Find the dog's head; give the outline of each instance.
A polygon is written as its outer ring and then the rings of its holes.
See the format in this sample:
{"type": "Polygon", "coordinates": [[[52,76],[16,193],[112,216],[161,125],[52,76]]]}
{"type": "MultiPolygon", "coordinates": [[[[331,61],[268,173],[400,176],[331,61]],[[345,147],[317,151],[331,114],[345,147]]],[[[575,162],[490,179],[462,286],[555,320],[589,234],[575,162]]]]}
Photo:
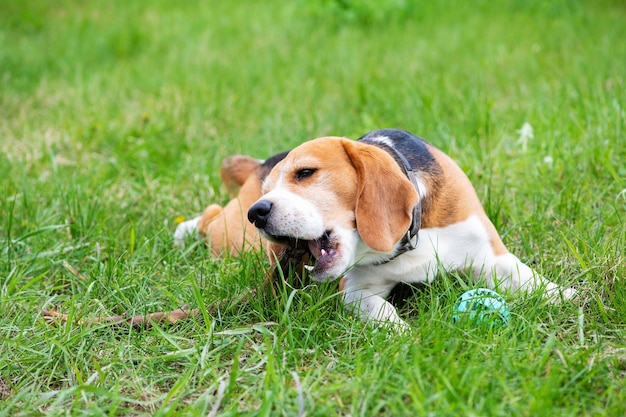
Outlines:
{"type": "Polygon", "coordinates": [[[411,223],[413,207],[417,204],[419,198],[417,192],[400,167],[388,153],[377,147],[339,137],[325,137],[306,142],[290,152],[285,159],[275,166],[265,180],[263,186],[263,196],[248,210],[248,218],[265,238],[276,243],[308,252],[315,260],[313,279],[323,281],[337,278],[356,262],[375,261],[392,254],[411,223]]]}

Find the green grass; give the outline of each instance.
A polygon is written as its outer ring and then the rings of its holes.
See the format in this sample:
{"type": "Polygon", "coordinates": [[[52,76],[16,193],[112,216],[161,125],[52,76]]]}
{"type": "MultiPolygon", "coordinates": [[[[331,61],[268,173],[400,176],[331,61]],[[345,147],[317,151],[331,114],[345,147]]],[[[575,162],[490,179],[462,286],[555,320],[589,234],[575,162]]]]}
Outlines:
{"type": "Polygon", "coordinates": [[[27,1],[1,3],[0,9],[0,415],[208,415],[215,406],[219,415],[298,415],[302,405],[307,416],[429,415],[434,416],[614,416],[626,414],[626,292],[625,279],[626,229],[626,10],[620,1],[525,1],[427,2],[354,0],[201,2],[27,1]],[[534,295],[511,299],[511,326],[492,331],[451,324],[452,302],[467,288],[457,276],[442,276],[432,287],[420,288],[401,310],[414,331],[401,337],[362,323],[343,308],[332,283],[299,290],[283,288],[278,297],[237,301],[251,287],[260,287],[268,265],[260,253],[213,261],[202,246],[173,250],[172,234],[177,215],[194,216],[209,203],[227,201],[217,170],[223,157],[240,152],[263,158],[311,138],[329,134],[355,137],[379,127],[402,127],[426,138],[454,157],[468,174],[509,249],[554,281],[579,288],[579,301],[551,307],[534,295]],[[147,330],[77,323],[80,318],[214,305],[228,299],[218,312],[147,330]],[[48,325],[40,311],[55,306],[74,320],[66,325],[48,325]],[[528,121],[535,136],[523,147],[517,132],[528,121]]]}

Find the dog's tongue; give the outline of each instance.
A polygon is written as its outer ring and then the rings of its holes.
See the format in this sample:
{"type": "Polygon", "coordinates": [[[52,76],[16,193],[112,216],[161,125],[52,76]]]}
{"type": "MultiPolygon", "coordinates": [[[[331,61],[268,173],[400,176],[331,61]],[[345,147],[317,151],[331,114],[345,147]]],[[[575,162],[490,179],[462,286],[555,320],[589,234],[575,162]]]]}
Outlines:
{"type": "Polygon", "coordinates": [[[322,249],[322,244],[321,239],[318,239],[314,240],[308,241],[308,246],[311,253],[316,259],[318,259],[326,253],[321,252],[326,250],[322,249]]]}
{"type": "Polygon", "coordinates": [[[320,239],[312,240],[308,242],[309,249],[312,255],[318,260],[325,257],[329,256],[333,256],[336,250],[328,246],[328,238],[324,236],[320,239]]]}

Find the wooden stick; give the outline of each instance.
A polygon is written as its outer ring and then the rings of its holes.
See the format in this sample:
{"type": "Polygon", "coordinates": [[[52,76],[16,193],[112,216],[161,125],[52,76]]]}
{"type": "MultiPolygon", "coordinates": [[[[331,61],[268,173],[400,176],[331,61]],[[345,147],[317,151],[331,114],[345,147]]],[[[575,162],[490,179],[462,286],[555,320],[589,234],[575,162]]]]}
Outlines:
{"type": "MultiPolygon", "coordinates": [[[[132,327],[147,328],[153,323],[166,323],[173,324],[183,319],[196,316],[200,313],[200,309],[189,309],[186,305],[180,309],[171,311],[157,312],[141,315],[130,316],[122,315],[78,319],[78,325],[93,325],[102,323],[117,324],[128,324],[132,327]]],[[[285,252],[278,263],[278,269],[275,265],[266,276],[264,282],[265,289],[269,287],[274,297],[277,297],[276,287],[280,281],[294,270],[296,270],[294,286],[301,289],[307,282],[307,278],[301,278],[303,271],[303,252],[296,249],[285,252]],[[279,267],[282,273],[278,271],[279,267]]],[[[43,310],[44,319],[49,323],[59,322],[66,323],[69,319],[69,315],[58,312],[56,308],[43,310]]],[[[85,279],[75,268],[64,262],[65,268],[78,278],[85,279]]],[[[249,298],[257,293],[256,289],[250,289],[248,293],[244,294],[238,302],[247,302],[249,298]]],[[[223,300],[211,307],[209,313],[213,313],[231,300],[223,300]]]]}
{"type": "MultiPolygon", "coordinates": [[[[125,323],[135,327],[140,327],[145,328],[150,327],[152,323],[167,323],[174,324],[180,320],[199,315],[200,309],[189,309],[186,305],[183,308],[171,311],[162,312],[158,312],[142,315],[138,315],[130,317],[125,315],[99,317],[91,318],[85,318],[78,321],[78,324],[85,325],[92,325],[101,323],[120,324],[125,323]]],[[[43,316],[47,322],[52,323],[58,320],[62,323],[66,323],[70,318],[67,314],[60,313],[55,309],[51,310],[43,310],[43,316]]]]}

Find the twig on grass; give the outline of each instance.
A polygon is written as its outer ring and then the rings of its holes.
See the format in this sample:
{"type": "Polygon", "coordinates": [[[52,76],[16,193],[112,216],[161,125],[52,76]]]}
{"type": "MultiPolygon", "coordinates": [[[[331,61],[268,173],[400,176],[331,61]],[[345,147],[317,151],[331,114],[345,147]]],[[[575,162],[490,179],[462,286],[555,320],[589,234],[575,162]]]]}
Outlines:
{"type": "MultiPolygon", "coordinates": [[[[146,328],[150,327],[152,323],[166,323],[173,324],[181,320],[198,315],[202,311],[199,309],[191,309],[187,306],[184,306],[180,309],[132,316],[124,315],[120,315],[89,318],[83,318],[76,321],[80,325],[92,325],[104,323],[115,324],[128,324],[132,327],[146,328]]],[[[53,309],[44,309],[42,313],[46,322],[51,323],[58,321],[65,323],[70,320],[69,314],[59,313],[55,306],[53,309]]],[[[282,278],[280,274],[275,267],[271,272],[266,275],[264,282],[265,289],[269,288],[276,297],[277,284],[282,278]]],[[[228,303],[232,303],[233,299],[224,299],[207,309],[208,313],[213,314],[228,303]]],[[[237,300],[237,303],[245,303],[252,297],[257,296],[257,289],[251,288],[237,300]]],[[[68,271],[81,280],[87,281],[86,277],[65,261],[63,265],[68,271]]],[[[286,268],[294,266],[286,264],[281,266],[281,271],[286,268]]],[[[303,281],[297,281],[296,285],[303,285],[303,281]]]]}
{"type": "MultiPolygon", "coordinates": [[[[171,311],[150,313],[150,314],[130,316],[125,315],[109,316],[90,318],[86,318],[78,320],[78,324],[85,325],[92,325],[101,323],[120,324],[125,323],[135,327],[145,328],[150,327],[152,323],[165,323],[174,324],[180,320],[195,316],[201,311],[198,309],[189,309],[186,305],[183,308],[171,311]]],[[[55,310],[43,310],[43,316],[48,323],[52,323],[58,319],[61,323],[65,323],[69,320],[70,316],[55,310]]]]}
{"type": "MultiPolygon", "coordinates": [[[[176,310],[150,313],[148,314],[131,316],[125,315],[121,315],[87,318],[82,318],[76,322],[80,325],[92,325],[104,323],[115,324],[128,324],[133,327],[144,328],[150,327],[152,323],[165,323],[174,324],[181,320],[198,315],[201,311],[199,308],[191,309],[186,305],[181,308],[176,310]]],[[[65,323],[70,320],[69,314],[59,313],[55,306],[53,309],[44,309],[42,313],[47,323],[52,324],[58,321],[65,323]]],[[[228,304],[232,303],[233,299],[224,299],[207,309],[208,314],[213,314],[228,304]]],[[[256,294],[256,289],[250,289],[247,293],[241,296],[236,303],[244,303],[256,294]]]]}

